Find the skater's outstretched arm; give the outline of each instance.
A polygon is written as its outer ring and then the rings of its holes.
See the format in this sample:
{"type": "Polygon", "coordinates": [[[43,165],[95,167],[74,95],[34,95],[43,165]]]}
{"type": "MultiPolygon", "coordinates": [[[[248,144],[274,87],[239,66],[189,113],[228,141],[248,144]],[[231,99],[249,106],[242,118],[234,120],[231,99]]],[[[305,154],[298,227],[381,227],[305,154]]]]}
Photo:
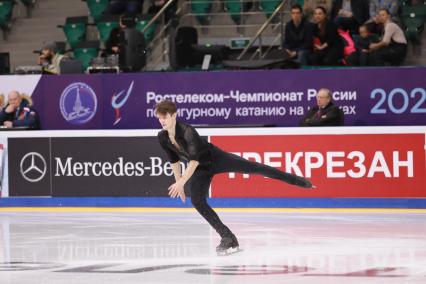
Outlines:
{"type": "Polygon", "coordinates": [[[176,183],[181,177],[182,171],[180,162],[179,161],[171,164],[174,175],[176,183]]]}
{"type": "Polygon", "coordinates": [[[176,163],[172,164],[172,168],[174,172],[176,181],[174,184],[173,184],[168,188],[170,197],[175,198],[178,196],[181,198],[182,202],[185,202],[186,198],[184,191],[184,186],[186,182],[190,179],[199,164],[199,162],[194,160],[190,160],[187,168],[183,174],[179,179],[176,179],[176,177],[180,175],[180,164],[179,167],[179,172],[175,172],[175,169],[178,170],[178,166],[175,166],[176,163]]]}

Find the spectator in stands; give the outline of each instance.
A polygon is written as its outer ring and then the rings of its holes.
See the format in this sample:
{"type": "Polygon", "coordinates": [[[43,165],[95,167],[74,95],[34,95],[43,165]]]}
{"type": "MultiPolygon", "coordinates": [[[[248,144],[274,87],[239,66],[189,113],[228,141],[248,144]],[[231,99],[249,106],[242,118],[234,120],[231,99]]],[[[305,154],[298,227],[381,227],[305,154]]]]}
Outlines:
{"type": "Polygon", "coordinates": [[[309,63],[312,65],[325,65],[327,66],[340,64],[343,57],[343,42],[337,31],[337,26],[332,22],[327,19],[326,11],[324,7],[317,7],[314,12],[314,18],[315,24],[313,32],[313,52],[309,56],[309,63]]]}
{"type": "Polygon", "coordinates": [[[373,34],[369,31],[369,29],[368,25],[361,25],[359,28],[359,36],[357,40],[356,45],[358,57],[358,65],[363,66],[369,66],[370,48],[370,44],[374,43],[378,41],[378,39],[377,35],[373,34]]]}
{"type": "Polygon", "coordinates": [[[104,54],[105,56],[114,54],[119,55],[121,50],[123,47],[125,43],[124,33],[124,29],[129,28],[134,28],[136,24],[136,19],[134,14],[126,14],[128,13],[121,15],[119,23],[119,27],[111,30],[110,35],[107,42],[105,44],[105,52],[104,54]]]}
{"type": "Polygon", "coordinates": [[[55,42],[46,42],[43,47],[37,63],[43,67],[43,71],[44,73],[53,74],[60,74],[60,62],[64,59],[64,55],[59,54],[57,51],[57,47],[55,42]]]}
{"type": "Polygon", "coordinates": [[[372,62],[371,63],[376,66],[380,66],[384,65],[388,63],[392,65],[401,65],[407,53],[407,41],[403,31],[398,25],[391,20],[391,15],[387,9],[380,9],[379,14],[379,20],[384,26],[384,33],[383,37],[381,41],[377,43],[371,43],[370,46],[371,54],[370,58],[372,62]]]}
{"type": "Polygon", "coordinates": [[[317,105],[309,110],[305,117],[300,121],[300,126],[340,126],[344,125],[344,118],[343,111],[333,104],[331,90],[322,88],[318,91],[317,96],[317,105]]]}
{"type": "Polygon", "coordinates": [[[110,4],[105,12],[106,14],[117,15],[121,15],[126,13],[135,14],[140,14],[142,13],[143,5],[144,0],[110,0],[110,4]]]}
{"type": "Polygon", "coordinates": [[[304,15],[309,16],[307,17],[312,18],[312,17],[316,8],[317,7],[324,7],[326,11],[326,14],[330,15],[332,8],[332,6],[333,0],[305,0],[304,3],[303,9],[304,15]]]}
{"type": "Polygon", "coordinates": [[[307,21],[303,16],[302,11],[302,6],[296,4],[291,7],[291,20],[286,24],[285,28],[285,32],[284,47],[289,55],[289,57],[293,59],[297,59],[302,65],[307,65],[307,56],[309,51],[311,50],[313,37],[312,32],[312,24],[307,21]]]}
{"type": "Polygon", "coordinates": [[[338,26],[345,30],[349,30],[353,34],[358,32],[358,27],[369,19],[369,4],[368,0],[334,0],[331,15],[331,19],[333,19],[338,26]]]}
{"type": "Polygon", "coordinates": [[[395,20],[397,19],[399,6],[398,0],[370,0],[369,10],[369,14],[370,18],[366,23],[369,27],[369,30],[373,33],[380,34],[383,30],[383,26],[380,22],[379,17],[379,10],[382,9],[387,9],[391,15],[391,17],[395,20]]]}
{"type": "Polygon", "coordinates": [[[8,95],[8,104],[0,112],[0,124],[7,128],[18,127],[27,127],[31,129],[40,129],[39,117],[36,111],[32,107],[32,101],[30,97],[21,94],[17,91],[11,91],[8,95]]]}

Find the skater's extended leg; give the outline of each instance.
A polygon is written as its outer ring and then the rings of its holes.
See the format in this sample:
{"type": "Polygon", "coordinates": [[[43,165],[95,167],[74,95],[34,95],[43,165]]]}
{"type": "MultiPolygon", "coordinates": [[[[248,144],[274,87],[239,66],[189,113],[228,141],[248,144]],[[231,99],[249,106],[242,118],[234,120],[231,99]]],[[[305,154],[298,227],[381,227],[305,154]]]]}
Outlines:
{"type": "Polygon", "coordinates": [[[290,184],[295,185],[306,188],[311,188],[312,184],[306,179],[302,177],[281,171],[275,168],[256,162],[248,160],[234,154],[222,151],[222,150],[214,146],[213,151],[214,166],[213,171],[216,173],[234,172],[243,173],[248,173],[262,175],[274,179],[280,180],[290,184]]]}

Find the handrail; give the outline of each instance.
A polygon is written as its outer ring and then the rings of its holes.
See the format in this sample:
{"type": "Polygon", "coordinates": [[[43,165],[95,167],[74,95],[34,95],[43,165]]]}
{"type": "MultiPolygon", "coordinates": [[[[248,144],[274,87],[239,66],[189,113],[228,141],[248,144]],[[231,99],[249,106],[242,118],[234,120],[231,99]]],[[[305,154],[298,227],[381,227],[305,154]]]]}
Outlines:
{"type": "Polygon", "coordinates": [[[178,1],[176,0],[169,0],[154,16],[142,30],[141,32],[143,33],[158,19],[171,4],[175,1],[178,1]]]}
{"type": "Polygon", "coordinates": [[[255,36],[250,40],[249,44],[245,47],[241,53],[237,58],[237,60],[241,60],[247,52],[253,45],[255,42],[269,25],[274,17],[278,14],[288,0],[283,0],[276,8],[272,14],[267,20],[261,27],[257,32],[255,36]]]}

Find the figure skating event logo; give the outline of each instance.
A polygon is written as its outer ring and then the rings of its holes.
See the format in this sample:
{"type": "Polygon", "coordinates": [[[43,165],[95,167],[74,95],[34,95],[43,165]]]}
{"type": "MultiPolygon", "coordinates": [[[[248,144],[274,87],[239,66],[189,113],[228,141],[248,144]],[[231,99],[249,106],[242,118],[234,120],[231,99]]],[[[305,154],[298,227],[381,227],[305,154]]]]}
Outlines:
{"type": "Polygon", "coordinates": [[[97,99],[96,94],[90,86],[84,83],[80,82],[75,83],[71,84],[62,92],[60,100],[60,109],[63,116],[66,121],[70,123],[75,125],[79,125],[84,124],[88,122],[93,118],[96,113],[97,109],[97,99]]]}

